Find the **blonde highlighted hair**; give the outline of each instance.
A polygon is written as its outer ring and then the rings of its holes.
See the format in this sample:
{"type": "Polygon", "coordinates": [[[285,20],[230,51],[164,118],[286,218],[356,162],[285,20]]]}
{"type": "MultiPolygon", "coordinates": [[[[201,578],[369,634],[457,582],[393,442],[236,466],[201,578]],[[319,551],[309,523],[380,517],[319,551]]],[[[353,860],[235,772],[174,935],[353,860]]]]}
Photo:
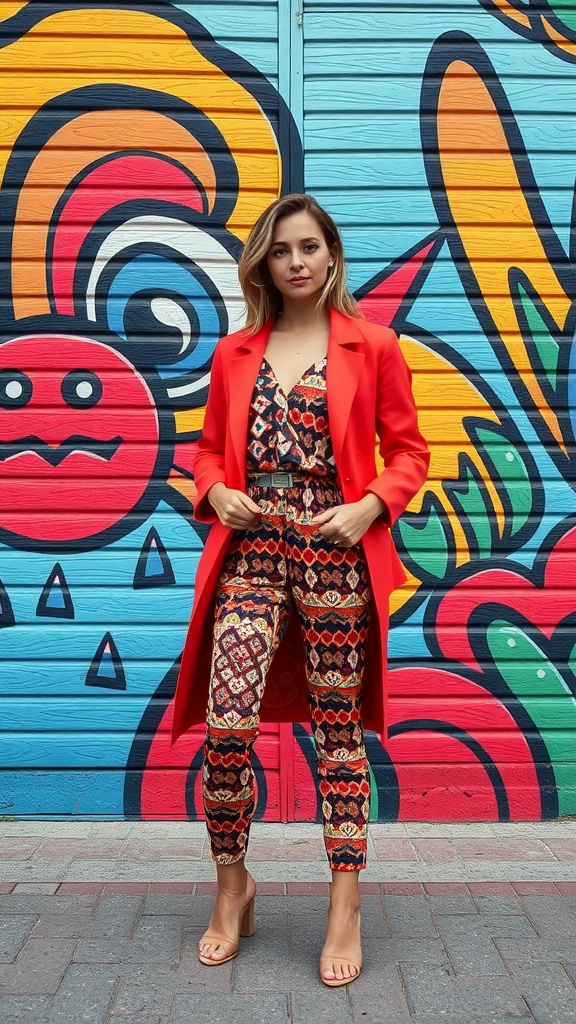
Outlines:
{"type": "Polygon", "coordinates": [[[246,242],[238,266],[239,281],[245,298],[247,309],[246,327],[253,333],[259,330],[269,318],[278,314],[282,307],[282,297],[272,281],[267,263],[276,225],[281,218],[304,211],[310,213],[319,225],[334,261],[318,300],[318,306],[324,308],[332,307],[345,314],[359,318],[363,316],[355,300],[346,285],[347,272],[342,241],[337,227],[331,216],[321,207],[314,197],[306,194],[290,194],[275,201],[263,212],[254,225],[246,242]]]}

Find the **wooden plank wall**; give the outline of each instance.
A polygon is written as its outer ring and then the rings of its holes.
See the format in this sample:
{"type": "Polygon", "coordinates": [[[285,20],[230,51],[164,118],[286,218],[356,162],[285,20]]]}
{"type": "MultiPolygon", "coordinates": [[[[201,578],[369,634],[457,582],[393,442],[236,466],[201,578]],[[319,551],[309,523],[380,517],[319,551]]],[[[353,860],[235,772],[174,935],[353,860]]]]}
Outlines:
{"type": "MultiPolygon", "coordinates": [[[[573,638],[576,550],[574,527],[573,195],[576,23],[564,4],[547,4],[527,18],[518,5],[494,0],[347,3],[329,0],[253,0],[176,4],[158,1],[116,10],[112,4],[1,4],[0,288],[0,813],[18,816],[189,818],[200,813],[201,729],[169,748],[171,700],[203,537],[190,518],[195,491],[190,467],[202,421],[211,355],[218,336],[242,321],[235,265],[248,228],[271,199],[300,182],[330,210],[343,230],[352,287],[367,316],[396,328],[412,372],[422,427],[433,449],[430,479],[393,532],[410,580],[393,598],[390,646],[390,736],[386,747],[369,734],[374,819],[535,819],[576,813],[576,649],[573,638]]],[[[313,751],[308,727],[267,726],[257,746],[258,816],[272,820],[317,817],[313,751]]]]}
{"type": "MultiPolygon", "coordinates": [[[[161,2],[115,9],[113,4],[54,5],[50,17],[35,4],[2,4],[4,46],[0,53],[3,122],[1,151],[2,337],[0,376],[0,444],[0,489],[0,719],[2,726],[0,813],[21,816],[184,817],[195,814],[200,797],[195,784],[201,735],[193,732],[178,749],[169,750],[170,700],[192,600],[195,571],[205,534],[192,523],[192,462],[205,403],[210,362],[217,337],[240,325],[242,310],[235,267],[243,238],[256,217],[280,191],[283,171],[278,145],[278,4],[270,3],[190,5],[186,10],[161,2]],[[219,42],[210,36],[207,14],[217,14],[219,42]]],[[[257,750],[261,813],[280,815],[279,727],[265,729],[257,750]]]]}
{"type": "Polygon", "coordinates": [[[575,48],[572,16],[530,21],[509,3],[345,3],[308,0],[304,18],[304,140],[307,189],[329,208],[343,229],[352,281],[368,316],[395,326],[413,370],[422,428],[433,449],[429,482],[394,532],[412,578],[394,597],[391,640],[390,739],[385,753],[372,748],[379,798],[372,815],[420,819],[556,816],[576,810],[574,649],[570,624],[574,609],[574,496],[570,465],[574,460],[571,367],[573,276],[567,265],[573,196],[575,48]],[[555,30],[556,45],[541,45],[555,30]]]}

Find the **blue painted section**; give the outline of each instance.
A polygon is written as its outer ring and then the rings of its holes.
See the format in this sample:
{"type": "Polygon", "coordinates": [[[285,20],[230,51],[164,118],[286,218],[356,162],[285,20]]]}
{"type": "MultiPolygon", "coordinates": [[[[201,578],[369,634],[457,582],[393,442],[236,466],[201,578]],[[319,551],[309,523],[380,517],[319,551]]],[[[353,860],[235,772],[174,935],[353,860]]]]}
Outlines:
{"type": "MultiPolygon", "coordinates": [[[[183,4],[174,2],[174,6],[186,12],[199,21],[214,37],[218,42],[243,58],[265,75],[273,85],[278,86],[278,3],[274,0],[252,0],[241,2],[236,3],[218,2],[183,4]]],[[[287,6],[292,0],[278,0],[281,6],[287,6]]]]}
{"type": "MultiPolygon", "coordinates": [[[[102,767],[125,767],[144,706],[180,654],[192,602],[194,573],[201,547],[196,531],[163,502],[151,517],[130,535],[131,548],[127,549],[126,538],[101,552],[57,555],[74,599],[75,621],[36,619],[36,608],[39,595],[54,564],[54,553],[28,555],[25,564],[26,586],[22,586],[22,557],[2,560],[4,549],[0,549],[3,583],[12,602],[16,624],[0,631],[0,671],[2,692],[12,698],[18,694],[66,696],[68,711],[61,728],[82,732],[82,740],[67,751],[69,738],[58,743],[53,733],[41,739],[48,720],[42,702],[27,699],[24,703],[27,739],[23,733],[4,753],[3,765],[17,761],[29,768],[42,766],[51,772],[43,784],[50,813],[56,814],[63,801],[60,772],[52,771],[65,765],[94,766],[93,786],[86,786],[87,773],[69,774],[65,802],[68,809],[79,804],[84,814],[99,814],[107,806],[112,816],[122,814],[122,793],[108,793],[108,804],[103,803],[105,790],[100,777],[102,767]],[[138,557],[151,526],[155,527],[171,558],[177,586],[133,591],[132,582],[138,557]],[[118,649],[126,679],[126,692],[85,686],[87,673],[106,630],[110,631],[118,649]],[[93,699],[122,701],[123,734],[112,744],[110,729],[92,734],[91,706],[84,700],[87,691],[93,699]],[[113,565],[115,585],[110,584],[109,571],[113,565]],[[125,699],[133,693],[141,699],[125,699]]],[[[18,776],[12,776],[16,815],[30,813],[26,786],[17,789],[18,776]]],[[[97,674],[112,681],[117,674],[109,654],[104,653],[97,674]]],[[[0,696],[0,717],[4,702],[0,696]]]]}
{"type": "Polygon", "coordinates": [[[203,365],[210,359],[220,332],[220,322],[213,300],[203,286],[187,269],[157,255],[143,254],[128,262],[116,275],[108,293],[107,312],[109,328],[120,337],[125,338],[124,317],[126,306],[133,294],[151,289],[159,294],[163,292],[177,293],[187,299],[193,307],[198,318],[197,332],[191,324],[195,343],[190,345],[176,363],[169,365],[157,365],[161,378],[169,378],[180,372],[187,372],[203,365]]]}
{"type": "Polygon", "coordinates": [[[65,608],[65,601],[61,585],[57,582],[54,582],[46,598],[46,603],[48,607],[61,608],[65,608]]]}
{"type": "Polygon", "coordinates": [[[21,818],[52,818],[56,817],[97,819],[102,818],[124,818],[123,792],[124,770],[91,771],[82,770],[70,771],[52,769],[50,771],[30,770],[5,770],[0,773],[0,813],[21,818]]]}

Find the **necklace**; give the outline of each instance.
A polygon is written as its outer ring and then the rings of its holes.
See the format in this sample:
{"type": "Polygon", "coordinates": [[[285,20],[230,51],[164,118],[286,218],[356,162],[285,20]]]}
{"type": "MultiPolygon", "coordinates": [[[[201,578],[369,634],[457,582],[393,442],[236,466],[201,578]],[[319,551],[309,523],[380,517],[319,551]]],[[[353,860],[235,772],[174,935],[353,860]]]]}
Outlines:
{"type": "MultiPolygon", "coordinates": [[[[317,331],[311,335],[307,339],[309,344],[315,341],[317,338],[326,333],[327,328],[326,326],[317,331]]],[[[303,348],[301,347],[294,350],[294,354],[299,355],[303,353],[303,348]]],[[[295,337],[304,337],[306,332],[302,332],[295,337]]],[[[302,345],[302,341],[294,342],[292,343],[302,345]]],[[[288,334],[291,332],[287,331],[285,332],[288,334]]]]}

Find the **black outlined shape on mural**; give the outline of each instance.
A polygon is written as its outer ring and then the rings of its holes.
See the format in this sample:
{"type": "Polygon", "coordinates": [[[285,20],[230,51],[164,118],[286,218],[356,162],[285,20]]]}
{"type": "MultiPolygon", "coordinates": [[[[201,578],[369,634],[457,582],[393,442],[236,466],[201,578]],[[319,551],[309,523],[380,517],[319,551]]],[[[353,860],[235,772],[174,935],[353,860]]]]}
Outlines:
{"type": "Polygon", "coordinates": [[[465,534],[469,552],[472,558],[488,557],[498,545],[499,541],[495,510],[486,485],[472,459],[465,452],[460,452],[458,459],[459,474],[457,481],[444,481],[443,488],[449,500],[456,511],[465,534]],[[478,515],[478,508],[482,508],[482,513],[478,515]]]}
{"type": "MultiPolygon", "coordinates": [[[[237,190],[230,176],[237,173],[226,144],[218,130],[208,117],[185,101],[147,88],[142,89],[111,82],[107,86],[93,85],[71,91],[45,103],[20,134],[7,164],[4,177],[5,188],[0,199],[0,220],[8,226],[14,224],[19,190],[31,162],[61,124],[67,124],[82,114],[100,110],[135,109],[165,111],[170,118],[190,131],[193,139],[199,131],[200,142],[204,139],[217,176],[216,202],[209,219],[223,225],[236,200],[237,190]]],[[[281,192],[304,191],[302,145],[297,128],[283,99],[267,78],[245,59],[218,43],[201,23],[166,0],[156,0],[150,4],[96,2],[62,4],[30,3],[3,24],[3,45],[8,46],[41,21],[61,12],[93,10],[141,12],[171,23],[184,32],[197,51],[205,58],[247,90],[258,102],[277,137],[283,157],[280,163],[281,192]]],[[[6,231],[0,241],[0,287],[3,294],[10,295],[10,255],[12,248],[12,232],[6,231]]]]}
{"type": "Polygon", "coordinates": [[[50,573],[45,583],[37,605],[36,614],[39,617],[74,619],[75,615],[73,602],[68,583],[61,565],[57,562],[50,573]]]}
{"type": "Polygon", "coordinates": [[[118,690],[126,690],[126,682],[124,669],[118,650],[110,632],[106,632],[99,645],[86,676],[85,685],[118,690]]]}
{"type": "Polygon", "coordinates": [[[139,556],[134,576],[133,589],[155,588],[171,586],[176,582],[174,573],[167,550],[162,541],[156,528],[152,527],[148,533],[139,556]]]}
{"type": "Polygon", "coordinates": [[[576,36],[574,5],[564,0],[505,0],[478,0],[486,11],[497,18],[510,30],[530,41],[542,44],[552,55],[568,63],[574,63],[576,59],[574,44],[576,36]],[[572,18],[572,24],[568,24],[567,18],[572,18]]]}
{"type": "Polygon", "coordinates": [[[498,821],[505,821],[510,820],[510,812],[508,798],[503,780],[495,762],[482,747],[475,738],[464,730],[458,728],[443,720],[423,719],[407,719],[400,723],[390,726],[389,735],[391,739],[397,736],[414,731],[428,731],[435,733],[447,735],[458,741],[468,748],[482,765],[492,785],[498,809],[498,821]]]}
{"type": "MultiPolygon", "coordinates": [[[[494,129],[496,125],[505,144],[505,156],[517,180],[517,191],[510,191],[510,211],[515,202],[524,204],[527,212],[526,221],[543,252],[550,272],[547,282],[553,281],[568,310],[571,296],[576,295],[576,273],[567,256],[552,225],[540,193],[520,131],[508,99],[489,58],[483,49],[472,37],[462,32],[450,32],[440,37],[434,45],[427,62],[422,88],[421,109],[421,133],[427,178],[440,223],[445,229],[453,259],[471,306],[505,373],[513,382],[517,399],[537,430],[540,443],[547,449],[562,474],[569,475],[569,459],[560,442],[562,427],[555,408],[543,401],[541,410],[513,360],[491,312],[490,305],[479,284],[474,267],[478,260],[477,253],[471,261],[453,214],[449,196],[450,190],[445,181],[442,160],[447,154],[440,144],[438,123],[441,119],[440,98],[444,80],[452,65],[457,63],[466,68],[473,81],[481,86],[489,101],[484,112],[494,129]]],[[[496,255],[501,262],[509,262],[508,291],[521,274],[529,283],[534,261],[515,251],[500,252],[496,255]]],[[[553,325],[561,350],[572,342],[568,332],[569,316],[565,323],[553,325]]],[[[462,129],[471,145],[474,137],[473,121],[467,126],[462,115],[462,129]]],[[[534,387],[539,390],[539,362],[532,369],[534,387]]],[[[478,151],[482,155],[482,140],[479,136],[478,151]]],[[[516,297],[512,292],[511,304],[516,297]]]]}
{"type": "MultiPolygon", "coordinates": [[[[446,240],[443,232],[437,230],[422,239],[403,253],[354,292],[354,297],[359,303],[365,298],[372,298],[381,286],[391,277],[405,271],[410,280],[409,286],[403,289],[402,299],[394,313],[390,324],[399,334],[408,323],[407,318],[410,310],[420,293],[427,278],[435,263],[446,240]],[[425,253],[415,274],[410,271],[410,264],[423,252],[425,253]]],[[[407,333],[411,333],[408,328],[407,333]]]]}
{"type": "Polygon", "coordinates": [[[424,494],[420,511],[416,513],[404,513],[401,522],[394,527],[393,536],[398,538],[398,547],[402,560],[406,566],[424,585],[433,588],[454,569],[456,562],[456,552],[452,531],[446,511],[436,495],[428,489],[424,494]]]}
{"type": "MultiPolygon", "coordinates": [[[[576,322],[576,306],[572,306],[562,332],[558,328],[543,300],[525,274],[513,268],[509,274],[510,289],[521,333],[536,377],[542,392],[549,404],[554,410],[562,431],[562,436],[566,444],[568,463],[566,477],[576,474],[576,454],[574,450],[575,438],[570,412],[573,405],[573,399],[570,393],[571,361],[570,345],[565,342],[574,338],[576,322]]],[[[572,220],[572,234],[575,230],[576,222],[572,220]]],[[[576,206],[573,206],[573,219],[576,214],[576,206]]],[[[573,253],[570,262],[575,262],[573,253]]]]}
{"type": "Polygon", "coordinates": [[[304,191],[304,166],[302,144],[297,128],[287,105],[274,86],[267,80],[266,76],[238,54],[217,42],[203,24],[186,11],[180,9],[168,0],[152,0],[148,3],[135,2],[129,3],[84,0],[84,2],[56,3],[35,2],[26,4],[22,9],[2,23],[2,37],[0,41],[0,48],[9,45],[41,21],[64,10],[81,12],[85,10],[144,12],[176,26],[184,32],[203,57],[241,84],[255,97],[274,128],[282,154],[282,194],[304,191]]]}
{"type": "Polygon", "coordinates": [[[15,618],[12,605],[6,589],[1,579],[0,582],[0,628],[15,625],[15,618]]]}
{"type": "Polygon", "coordinates": [[[28,435],[12,442],[0,442],[0,461],[8,460],[21,453],[33,452],[53,467],[58,467],[70,454],[84,452],[105,461],[110,461],[123,440],[119,435],[106,440],[78,434],[71,435],[56,446],[52,446],[36,435],[28,435]]]}
{"type": "MultiPolygon", "coordinates": [[[[126,393],[135,388],[147,400],[149,436],[137,438],[148,443],[150,448],[150,472],[138,495],[132,503],[127,499],[126,506],[110,526],[94,527],[90,533],[67,538],[57,535],[50,539],[17,532],[0,524],[0,540],[11,547],[47,551],[82,551],[100,547],[130,532],[153,512],[164,498],[169,504],[169,479],[176,443],[183,444],[190,439],[188,434],[176,434],[174,416],[162,378],[152,369],[139,370],[121,351],[118,338],[104,327],[73,317],[47,315],[27,318],[10,323],[3,323],[0,329],[0,357],[14,345],[22,346],[23,357],[35,365],[25,365],[31,381],[42,378],[41,364],[47,349],[57,352],[60,345],[75,341],[78,352],[77,366],[88,367],[104,357],[115,370],[108,373],[109,386],[114,387],[114,378],[122,374],[126,393]]],[[[46,444],[42,434],[46,429],[45,408],[34,397],[34,387],[27,408],[27,424],[32,427],[36,446],[45,460],[53,463],[55,469],[69,485],[72,478],[68,473],[68,458],[75,459],[74,451],[87,458],[91,455],[99,456],[94,465],[108,468],[101,480],[101,487],[118,475],[118,460],[127,461],[129,456],[126,437],[127,425],[125,410],[116,406],[107,408],[105,398],[88,409],[75,409],[62,395],[60,386],[67,374],[62,370],[62,379],[54,390],[52,416],[58,413],[58,424],[67,440],[57,448],[46,444]],[[88,422],[94,432],[90,438],[85,431],[88,422]],[[81,433],[77,427],[80,417],[85,426],[81,433]]],[[[24,452],[30,449],[30,436],[10,441],[12,457],[18,444],[24,452]]],[[[188,503],[186,519],[193,524],[191,507],[188,503]]]]}

